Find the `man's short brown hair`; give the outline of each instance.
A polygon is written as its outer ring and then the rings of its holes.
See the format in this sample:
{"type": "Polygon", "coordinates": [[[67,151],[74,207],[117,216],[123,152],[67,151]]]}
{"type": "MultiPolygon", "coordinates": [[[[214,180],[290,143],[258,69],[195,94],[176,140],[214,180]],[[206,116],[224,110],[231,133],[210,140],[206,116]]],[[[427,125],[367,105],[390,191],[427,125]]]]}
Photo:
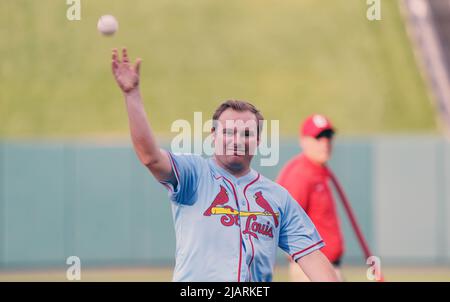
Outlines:
{"type": "Polygon", "coordinates": [[[227,100],[220,105],[215,111],[212,118],[213,122],[213,132],[216,128],[216,122],[219,120],[220,116],[225,110],[230,109],[240,112],[249,111],[255,115],[257,120],[258,126],[258,137],[259,139],[262,128],[262,123],[264,120],[264,118],[260,111],[252,104],[248,102],[240,100],[227,100]]]}

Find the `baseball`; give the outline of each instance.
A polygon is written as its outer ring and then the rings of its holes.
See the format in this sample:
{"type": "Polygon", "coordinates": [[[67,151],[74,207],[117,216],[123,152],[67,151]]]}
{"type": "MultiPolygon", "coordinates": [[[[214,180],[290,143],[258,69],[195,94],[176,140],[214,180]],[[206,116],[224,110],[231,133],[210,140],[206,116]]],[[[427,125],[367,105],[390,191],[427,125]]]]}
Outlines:
{"type": "Polygon", "coordinates": [[[110,15],[104,15],[100,17],[98,21],[97,26],[98,31],[105,35],[109,36],[114,34],[118,29],[118,22],[114,16],[110,15]]]}

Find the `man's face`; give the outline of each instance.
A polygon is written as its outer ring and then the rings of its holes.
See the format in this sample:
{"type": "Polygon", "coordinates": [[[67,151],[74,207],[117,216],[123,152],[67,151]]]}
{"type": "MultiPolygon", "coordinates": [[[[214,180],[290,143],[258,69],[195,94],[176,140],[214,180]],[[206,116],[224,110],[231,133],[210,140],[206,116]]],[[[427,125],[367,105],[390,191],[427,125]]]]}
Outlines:
{"type": "Polygon", "coordinates": [[[314,137],[304,136],[300,138],[300,142],[303,149],[304,154],[311,160],[316,163],[323,165],[330,159],[332,151],[332,145],[333,133],[329,131],[327,132],[321,133],[318,137],[314,137]]]}
{"type": "Polygon", "coordinates": [[[217,160],[221,162],[224,166],[233,171],[238,172],[249,167],[257,146],[259,144],[257,128],[258,130],[258,125],[255,114],[249,111],[240,112],[229,108],[221,114],[216,124],[216,128],[213,134],[213,139],[215,147],[215,156],[217,160]]]}

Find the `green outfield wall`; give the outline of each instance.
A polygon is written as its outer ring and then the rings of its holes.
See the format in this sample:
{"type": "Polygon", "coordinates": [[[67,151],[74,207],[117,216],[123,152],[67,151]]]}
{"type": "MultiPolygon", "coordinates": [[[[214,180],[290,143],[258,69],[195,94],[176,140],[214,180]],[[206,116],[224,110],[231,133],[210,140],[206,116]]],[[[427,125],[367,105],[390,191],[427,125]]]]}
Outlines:
{"type": "MultiPolygon", "coordinates": [[[[0,146],[0,269],[18,268],[64,266],[68,256],[79,256],[84,266],[123,265],[170,265],[174,263],[175,239],[170,205],[165,188],[157,183],[145,168],[140,165],[130,145],[125,143],[14,141],[1,141],[0,146]]],[[[439,137],[402,137],[341,138],[336,144],[334,156],[330,164],[344,186],[364,233],[374,252],[384,263],[407,264],[450,264],[450,143],[439,137]]],[[[358,245],[341,205],[339,207],[346,245],[345,263],[365,263],[358,245]]],[[[284,163],[299,151],[296,140],[282,140],[279,165],[271,167],[253,167],[273,180],[284,163]]],[[[279,263],[284,263],[281,250],[279,263]]]]}

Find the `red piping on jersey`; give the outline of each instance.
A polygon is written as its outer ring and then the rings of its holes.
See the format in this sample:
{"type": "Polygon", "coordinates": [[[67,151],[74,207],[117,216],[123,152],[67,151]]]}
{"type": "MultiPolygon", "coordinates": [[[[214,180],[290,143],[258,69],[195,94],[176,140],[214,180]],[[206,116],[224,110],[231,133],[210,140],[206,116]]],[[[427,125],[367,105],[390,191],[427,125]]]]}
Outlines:
{"type": "Polygon", "coordinates": [[[168,152],[169,156],[170,159],[172,163],[175,170],[176,178],[177,176],[177,181],[179,181],[179,175],[177,167],[175,161],[174,161],[172,156],[170,152],[168,152]]]}
{"type": "Polygon", "coordinates": [[[318,242],[300,251],[295,253],[291,256],[294,261],[294,258],[295,256],[304,252],[322,243],[324,241],[322,240],[318,242]]]}
{"type": "MultiPolygon", "coordinates": [[[[248,212],[252,212],[250,210],[250,204],[248,200],[246,195],[246,191],[248,188],[249,187],[257,181],[259,180],[260,176],[259,172],[257,176],[253,181],[252,181],[246,185],[243,191],[243,193],[247,203],[247,206],[248,212]]],[[[250,261],[248,265],[249,274],[250,280],[251,282],[251,269],[250,271],[251,264],[254,258],[254,247],[253,245],[251,236],[249,236],[250,244],[251,242],[252,252],[252,256],[250,261]]]]}
{"type": "MultiPolygon", "coordinates": [[[[175,161],[174,161],[170,152],[167,152],[168,156],[169,154],[169,159],[174,168],[176,176],[177,181],[177,185],[179,186],[180,184],[178,183],[179,181],[179,175],[177,167],[175,161]]],[[[170,192],[174,192],[175,191],[175,187],[172,189],[173,188],[166,183],[161,181],[159,182],[164,185],[170,192]]]]}
{"type": "Polygon", "coordinates": [[[167,184],[162,182],[159,183],[163,184],[169,191],[173,192],[171,187],[167,184]]]}
{"type": "MultiPolygon", "coordinates": [[[[242,259],[242,233],[240,228],[239,234],[240,232],[240,251],[239,256],[238,275],[238,282],[240,282],[241,265],[242,259]]],[[[235,201],[239,211],[239,206],[236,192],[235,188],[232,182],[229,180],[224,176],[218,176],[220,177],[215,177],[215,179],[219,179],[222,178],[228,182],[231,186],[233,190],[235,201]]],[[[241,225],[239,223],[239,227],[241,228],[241,225]]]]}

